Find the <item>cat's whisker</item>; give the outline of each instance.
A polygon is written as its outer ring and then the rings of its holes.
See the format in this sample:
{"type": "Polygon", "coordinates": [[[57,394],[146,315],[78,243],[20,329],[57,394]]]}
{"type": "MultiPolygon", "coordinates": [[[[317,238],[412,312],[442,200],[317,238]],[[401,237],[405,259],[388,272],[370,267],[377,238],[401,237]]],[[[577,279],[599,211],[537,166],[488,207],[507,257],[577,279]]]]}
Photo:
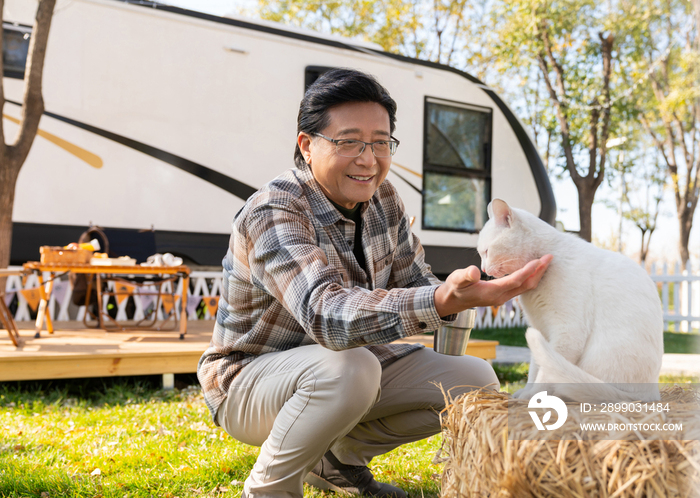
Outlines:
{"type": "Polygon", "coordinates": [[[511,259],[502,260],[498,261],[496,268],[502,269],[506,267],[506,265],[510,265],[512,263],[520,263],[520,259],[516,258],[509,258],[511,259]]]}

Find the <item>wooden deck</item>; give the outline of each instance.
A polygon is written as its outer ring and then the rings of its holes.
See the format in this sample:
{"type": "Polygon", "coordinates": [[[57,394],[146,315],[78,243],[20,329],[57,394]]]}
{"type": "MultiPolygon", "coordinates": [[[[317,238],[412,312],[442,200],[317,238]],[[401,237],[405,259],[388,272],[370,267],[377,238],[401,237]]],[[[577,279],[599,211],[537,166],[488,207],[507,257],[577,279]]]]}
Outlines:
{"type": "MultiPolygon", "coordinates": [[[[190,321],[188,325],[188,331],[185,340],[179,340],[179,331],[166,331],[144,330],[116,332],[85,328],[81,322],[58,322],[56,332],[52,335],[42,332],[41,338],[34,339],[34,322],[17,322],[22,344],[16,348],[5,330],[0,328],[0,381],[34,380],[43,379],[194,373],[200,358],[210,341],[214,321],[190,321]]],[[[495,359],[497,341],[485,341],[471,340],[466,353],[486,359],[495,359]]],[[[400,342],[420,342],[432,348],[432,336],[415,336],[400,342]]]]}

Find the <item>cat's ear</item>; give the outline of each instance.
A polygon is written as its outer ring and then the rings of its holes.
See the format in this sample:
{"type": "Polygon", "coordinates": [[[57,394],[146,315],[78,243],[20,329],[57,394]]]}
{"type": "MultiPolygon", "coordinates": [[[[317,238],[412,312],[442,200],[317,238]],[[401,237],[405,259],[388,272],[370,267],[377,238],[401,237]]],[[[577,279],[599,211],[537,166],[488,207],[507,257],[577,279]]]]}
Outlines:
{"type": "Polygon", "coordinates": [[[494,220],[497,226],[509,228],[512,226],[513,218],[513,213],[512,211],[506,202],[500,199],[494,199],[487,207],[489,218],[494,220]]]}

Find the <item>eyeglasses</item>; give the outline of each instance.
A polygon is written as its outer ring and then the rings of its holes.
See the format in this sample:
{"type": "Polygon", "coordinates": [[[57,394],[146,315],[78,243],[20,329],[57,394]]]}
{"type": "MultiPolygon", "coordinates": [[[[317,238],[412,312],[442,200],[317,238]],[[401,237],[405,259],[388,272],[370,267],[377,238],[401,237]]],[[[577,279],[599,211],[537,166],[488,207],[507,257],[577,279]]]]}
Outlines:
{"type": "Polygon", "coordinates": [[[319,133],[313,134],[335,144],[338,155],[345,157],[359,157],[364,151],[366,146],[369,145],[375,157],[380,158],[390,157],[394,155],[400,143],[398,140],[393,137],[389,140],[371,142],[364,142],[359,140],[343,139],[333,139],[319,133]]]}

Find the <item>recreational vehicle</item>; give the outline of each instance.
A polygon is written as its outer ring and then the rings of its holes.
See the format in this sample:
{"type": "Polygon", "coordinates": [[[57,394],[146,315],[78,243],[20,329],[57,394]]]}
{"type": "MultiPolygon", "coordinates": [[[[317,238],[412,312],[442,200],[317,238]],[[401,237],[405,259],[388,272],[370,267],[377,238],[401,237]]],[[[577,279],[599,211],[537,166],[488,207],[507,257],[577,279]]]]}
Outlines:
{"type": "MultiPolygon", "coordinates": [[[[298,106],[306,87],[330,67],[353,67],[375,75],[398,103],[396,136],[401,142],[387,178],[398,189],[435,273],[442,276],[479,260],[474,249],[480,229],[487,219],[486,206],[493,197],[503,198],[553,224],[556,210],[551,187],[535,147],[515,115],[495,92],[470,75],[447,66],[384,52],[379,46],[269,22],[211,15],[144,1],[122,0],[57,0],[49,39],[43,81],[45,109],[38,134],[18,180],[14,210],[12,264],[38,258],[39,245],[67,245],[93,224],[127,235],[151,231],[157,252],[172,252],[194,265],[219,265],[226,251],[233,218],[249,196],[268,181],[293,166],[298,106]]],[[[8,140],[16,133],[23,90],[24,67],[37,2],[28,0],[6,0],[4,10],[4,124],[8,140]]]]}

